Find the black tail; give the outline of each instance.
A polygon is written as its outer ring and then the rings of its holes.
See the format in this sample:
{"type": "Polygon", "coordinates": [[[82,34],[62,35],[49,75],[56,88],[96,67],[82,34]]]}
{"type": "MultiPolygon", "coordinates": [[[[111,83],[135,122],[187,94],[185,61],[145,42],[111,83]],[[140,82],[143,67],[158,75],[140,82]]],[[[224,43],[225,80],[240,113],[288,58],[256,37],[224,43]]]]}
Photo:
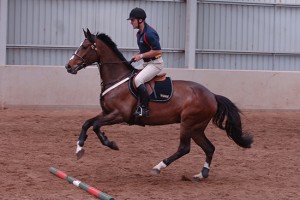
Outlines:
{"type": "Polygon", "coordinates": [[[253,141],[253,137],[249,134],[245,133],[243,133],[242,128],[239,108],[232,102],[227,98],[223,96],[219,95],[215,95],[216,100],[218,104],[217,112],[216,113],[213,118],[213,124],[214,124],[221,129],[226,131],[228,137],[232,138],[235,143],[244,148],[250,148],[253,141]],[[225,127],[223,124],[225,120],[225,127]]]}

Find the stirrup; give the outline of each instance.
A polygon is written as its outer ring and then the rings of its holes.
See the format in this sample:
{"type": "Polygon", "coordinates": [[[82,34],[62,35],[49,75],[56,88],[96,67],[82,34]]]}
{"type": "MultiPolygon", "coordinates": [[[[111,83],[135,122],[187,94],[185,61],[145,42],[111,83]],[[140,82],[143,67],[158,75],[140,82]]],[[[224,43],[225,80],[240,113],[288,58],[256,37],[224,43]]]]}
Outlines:
{"type": "Polygon", "coordinates": [[[143,107],[139,106],[134,114],[136,115],[134,116],[141,117],[145,117],[149,116],[149,112],[148,108],[143,107]]]}

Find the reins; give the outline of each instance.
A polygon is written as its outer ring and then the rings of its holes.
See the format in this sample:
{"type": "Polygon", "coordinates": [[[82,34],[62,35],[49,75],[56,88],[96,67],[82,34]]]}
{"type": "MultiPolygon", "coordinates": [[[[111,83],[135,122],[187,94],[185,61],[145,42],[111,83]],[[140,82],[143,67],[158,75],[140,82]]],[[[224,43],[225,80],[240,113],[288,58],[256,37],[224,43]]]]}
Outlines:
{"type": "Polygon", "coordinates": [[[99,62],[100,65],[109,64],[116,64],[127,63],[131,65],[134,61],[135,62],[134,58],[133,58],[129,61],[125,60],[127,61],[110,62],[99,62]]]}

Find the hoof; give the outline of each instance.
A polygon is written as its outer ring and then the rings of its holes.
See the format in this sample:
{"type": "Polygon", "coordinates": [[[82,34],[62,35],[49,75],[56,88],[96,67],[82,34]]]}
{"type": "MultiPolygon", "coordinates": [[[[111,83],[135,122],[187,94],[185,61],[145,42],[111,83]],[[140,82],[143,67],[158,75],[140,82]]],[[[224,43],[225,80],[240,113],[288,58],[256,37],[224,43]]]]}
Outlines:
{"type": "Polygon", "coordinates": [[[151,169],[150,173],[153,175],[159,175],[160,174],[160,170],[155,168],[151,169]]]}
{"type": "Polygon", "coordinates": [[[203,180],[203,178],[195,176],[192,177],[192,182],[201,182],[199,181],[203,180]]]}
{"type": "Polygon", "coordinates": [[[85,151],[86,150],[82,149],[76,153],[77,159],[78,160],[83,157],[85,151]]]}
{"type": "Polygon", "coordinates": [[[114,150],[119,150],[119,148],[116,143],[117,142],[111,141],[110,148],[114,150]]]}
{"type": "Polygon", "coordinates": [[[198,182],[202,180],[207,178],[208,176],[209,175],[205,176],[203,175],[202,172],[201,173],[193,176],[192,179],[193,182],[198,182]]]}
{"type": "Polygon", "coordinates": [[[203,166],[202,173],[203,178],[207,178],[209,174],[209,169],[204,167],[203,166]]]}

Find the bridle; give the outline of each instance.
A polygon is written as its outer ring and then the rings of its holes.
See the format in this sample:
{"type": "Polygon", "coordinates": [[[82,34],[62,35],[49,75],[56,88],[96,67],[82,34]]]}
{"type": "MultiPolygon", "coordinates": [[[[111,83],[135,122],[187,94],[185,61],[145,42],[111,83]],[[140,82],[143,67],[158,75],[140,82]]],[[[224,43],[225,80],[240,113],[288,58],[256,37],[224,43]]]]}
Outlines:
{"type": "MultiPolygon", "coordinates": [[[[76,51],[75,53],[71,54],[81,59],[82,63],[79,65],[77,65],[76,70],[78,71],[90,65],[93,65],[91,64],[88,65],[83,57],[77,54],[76,55],[76,51]]],[[[91,47],[94,51],[95,49],[95,51],[98,57],[97,46],[96,48],[96,44],[95,41],[92,45],[91,43],[91,47]]],[[[97,62],[99,66],[99,64],[101,62],[97,62]]]]}
{"type": "Polygon", "coordinates": [[[86,67],[87,66],[86,62],[84,58],[75,53],[73,55],[81,59],[82,61],[83,62],[79,65],[78,66],[76,69],[77,71],[81,69],[86,67]]]}
{"type": "MultiPolygon", "coordinates": [[[[93,65],[93,63],[88,65],[83,57],[75,53],[73,54],[71,54],[81,59],[82,63],[76,67],[77,72],[78,71],[88,66],[93,65]]],[[[102,62],[100,61],[96,63],[98,65],[98,69],[101,65],[108,64],[115,64],[126,63],[131,64],[136,61],[133,59],[129,60],[131,61],[126,61],[110,62],[102,62]]],[[[96,44],[95,41],[92,45],[91,43],[91,48],[96,51],[97,56],[99,56],[97,50],[96,44]]]]}
{"type": "MultiPolygon", "coordinates": [[[[113,81],[107,83],[101,82],[101,92],[101,96],[103,96],[110,91],[122,84],[126,82],[132,77],[133,77],[136,71],[134,70],[131,71],[131,72],[123,76],[117,80],[113,81]]],[[[88,64],[87,63],[85,59],[81,56],[77,54],[77,51],[73,54],[72,55],[79,58],[82,62],[82,63],[77,65],[73,71],[73,73],[78,73],[76,72],[88,66],[93,65],[94,65],[94,63],[88,64]]],[[[108,62],[101,62],[100,59],[96,62],[96,64],[97,66],[100,74],[100,70],[101,66],[109,64],[115,64],[126,63],[131,65],[136,60],[132,59],[130,61],[124,60],[126,61],[108,62]]],[[[92,42],[90,46],[95,52],[98,58],[101,58],[100,57],[97,50],[96,42],[92,42]]],[[[78,49],[83,45],[81,44],[79,48],[78,49]]]]}

